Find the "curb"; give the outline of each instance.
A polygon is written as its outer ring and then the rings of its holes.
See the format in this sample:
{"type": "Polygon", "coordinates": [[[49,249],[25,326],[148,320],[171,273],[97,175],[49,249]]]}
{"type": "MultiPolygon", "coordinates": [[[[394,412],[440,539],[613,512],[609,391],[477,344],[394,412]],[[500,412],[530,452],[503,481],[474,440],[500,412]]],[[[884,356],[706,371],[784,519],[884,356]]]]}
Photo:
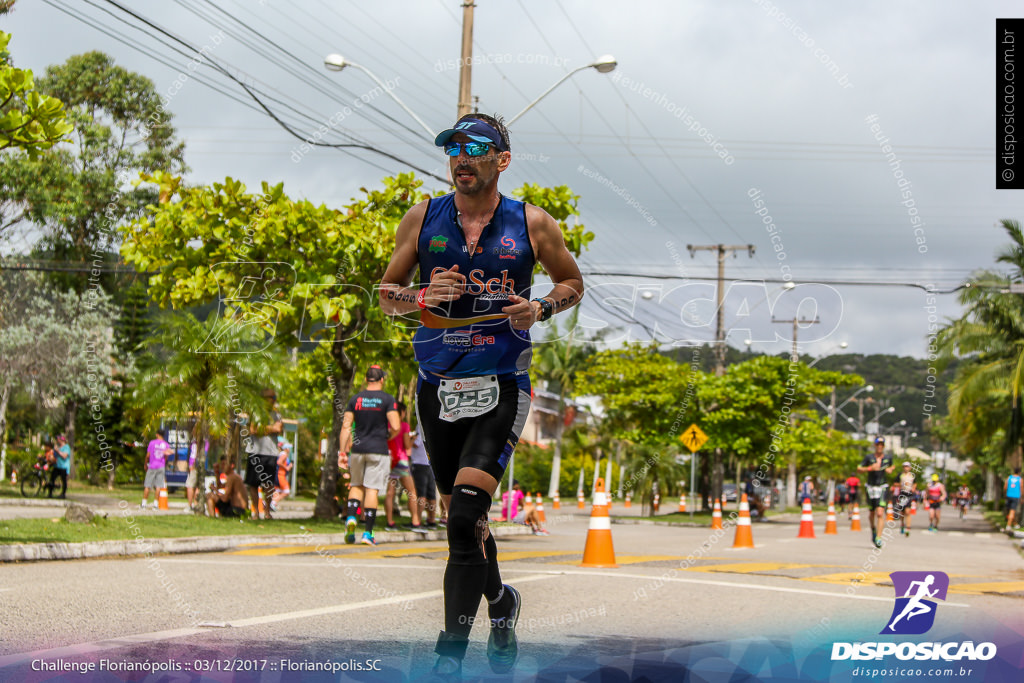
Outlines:
{"type": "MultiPolygon", "coordinates": [[[[210,552],[220,552],[247,545],[253,546],[282,544],[315,546],[344,544],[345,533],[333,534],[314,534],[213,536],[147,539],[143,537],[131,540],[100,541],[76,543],[47,543],[0,545],[0,563],[103,558],[108,557],[150,556],[157,554],[180,554],[210,552]]],[[[446,540],[446,530],[435,530],[422,535],[411,531],[397,532],[385,532],[377,537],[377,544],[423,540],[446,540]]],[[[528,535],[528,527],[491,527],[490,532],[496,536],[528,535]]]]}

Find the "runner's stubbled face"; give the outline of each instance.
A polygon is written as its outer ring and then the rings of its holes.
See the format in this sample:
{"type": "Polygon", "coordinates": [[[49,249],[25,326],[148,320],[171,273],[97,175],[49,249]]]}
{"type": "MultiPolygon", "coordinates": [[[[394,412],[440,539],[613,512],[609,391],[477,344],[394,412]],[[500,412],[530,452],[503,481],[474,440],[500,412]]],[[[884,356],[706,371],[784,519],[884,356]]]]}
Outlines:
{"type": "MultiPolygon", "coordinates": [[[[472,157],[466,154],[465,150],[460,150],[460,154],[456,157],[449,157],[451,175],[457,192],[467,195],[475,195],[483,192],[496,183],[497,178],[500,173],[508,168],[512,156],[506,152],[500,152],[491,145],[487,155],[476,157],[472,157]]],[[[472,141],[465,133],[457,133],[452,138],[453,142],[463,143],[472,141]]]]}

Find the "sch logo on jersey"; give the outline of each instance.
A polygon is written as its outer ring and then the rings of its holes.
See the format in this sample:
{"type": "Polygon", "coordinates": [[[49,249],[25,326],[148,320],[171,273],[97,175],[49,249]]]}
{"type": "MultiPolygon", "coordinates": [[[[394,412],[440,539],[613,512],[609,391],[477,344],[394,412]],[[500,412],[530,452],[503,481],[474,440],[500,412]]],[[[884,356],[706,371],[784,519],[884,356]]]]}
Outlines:
{"type": "Polygon", "coordinates": [[[895,606],[886,626],[880,633],[887,634],[913,635],[926,633],[933,626],[937,605],[934,599],[945,600],[949,585],[949,578],[947,574],[937,571],[916,572],[912,571],[898,571],[890,574],[896,594],[895,606]]]}

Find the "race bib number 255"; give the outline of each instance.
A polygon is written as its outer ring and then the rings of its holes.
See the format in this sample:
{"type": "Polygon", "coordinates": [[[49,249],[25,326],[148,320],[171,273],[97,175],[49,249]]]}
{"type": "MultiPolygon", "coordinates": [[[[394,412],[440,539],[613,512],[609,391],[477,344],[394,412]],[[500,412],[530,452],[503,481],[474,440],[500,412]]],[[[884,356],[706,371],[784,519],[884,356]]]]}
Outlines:
{"type": "Polygon", "coordinates": [[[440,419],[450,422],[466,417],[474,417],[487,413],[497,405],[499,397],[499,387],[496,376],[486,376],[441,380],[438,389],[438,396],[441,406],[440,419]]]}

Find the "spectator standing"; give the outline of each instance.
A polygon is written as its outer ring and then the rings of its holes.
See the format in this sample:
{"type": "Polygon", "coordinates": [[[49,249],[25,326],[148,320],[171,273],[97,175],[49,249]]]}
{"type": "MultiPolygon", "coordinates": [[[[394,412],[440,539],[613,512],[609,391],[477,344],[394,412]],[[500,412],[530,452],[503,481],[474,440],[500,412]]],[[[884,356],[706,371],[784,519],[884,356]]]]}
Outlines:
{"type": "Polygon", "coordinates": [[[1011,531],[1015,526],[1015,520],[1019,507],[1022,489],[1022,479],[1020,475],[1020,467],[1014,468],[1014,473],[1007,478],[1004,488],[1004,492],[1006,500],[1007,521],[1005,531],[1011,531]]]}
{"type": "Polygon", "coordinates": [[[61,494],[58,497],[62,499],[66,497],[68,474],[70,470],[71,454],[70,448],[67,444],[64,435],[58,436],[58,445],[54,452],[54,464],[51,470],[48,496],[52,499],[57,478],[61,478],[62,484],[61,494]]]}
{"type": "Polygon", "coordinates": [[[277,458],[277,490],[274,495],[271,506],[272,510],[276,511],[278,502],[290,494],[290,486],[288,475],[293,466],[291,459],[291,447],[286,440],[282,445],[277,458]]]}
{"type": "Polygon", "coordinates": [[[166,456],[171,450],[171,446],[166,440],[166,430],[162,428],[157,430],[155,438],[150,441],[147,447],[147,470],[145,475],[143,497],[140,508],[146,510],[150,489],[154,494],[154,508],[158,507],[157,500],[159,490],[166,487],[165,469],[166,465],[166,456]]]}
{"type": "Polygon", "coordinates": [[[259,519],[260,509],[260,492],[263,491],[264,513],[266,519],[271,519],[271,509],[272,497],[276,487],[276,479],[278,452],[276,438],[283,433],[283,424],[281,416],[276,407],[276,393],[271,387],[262,391],[269,419],[266,425],[251,423],[250,432],[245,438],[246,448],[248,455],[245,480],[252,506],[254,519],[259,519]]]}
{"type": "Polygon", "coordinates": [[[406,418],[407,407],[404,403],[399,401],[396,405],[399,414],[400,426],[400,432],[388,441],[388,446],[391,459],[391,468],[385,500],[385,506],[388,529],[398,528],[394,518],[395,491],[400,499],[401,493],[398,489],[398,483],[406,491],[411,518],[412,531],[419,533],[426,533],[417,514],[419,508],[415,486],[411,473],[409,454],[412,447],[411,430],[406,418]]]}
{"type": "Polygon", "coordinates": [[[400,422],[395,398],[383,390],[383,380],[387,373],[378,365],[371,365],[366,371],[366,389],[351,397],[345,411],[341,433],[339,461],[347,453],[350,478],[349,498],[347,502],[346,543],[354,543],[358,508],[363,507],[365,526],[360,542],[369,545],[375,545],[373,530],[377,511],[378,495],[381,490],[386,490],[390,468],[390,456],[387,441],[400,433],[400,422]]]}
{"type": "Polygon", "coordinates": [[[416,519],[422,520],[425,511],[426,515],[425,525],[427,529],[436,529],[436,509],[437,505],[436,494],[436,486],[425,445],[419,430],[411,431],[410,465],[413,480],[416,491],[417,505],[416,519]]]}

